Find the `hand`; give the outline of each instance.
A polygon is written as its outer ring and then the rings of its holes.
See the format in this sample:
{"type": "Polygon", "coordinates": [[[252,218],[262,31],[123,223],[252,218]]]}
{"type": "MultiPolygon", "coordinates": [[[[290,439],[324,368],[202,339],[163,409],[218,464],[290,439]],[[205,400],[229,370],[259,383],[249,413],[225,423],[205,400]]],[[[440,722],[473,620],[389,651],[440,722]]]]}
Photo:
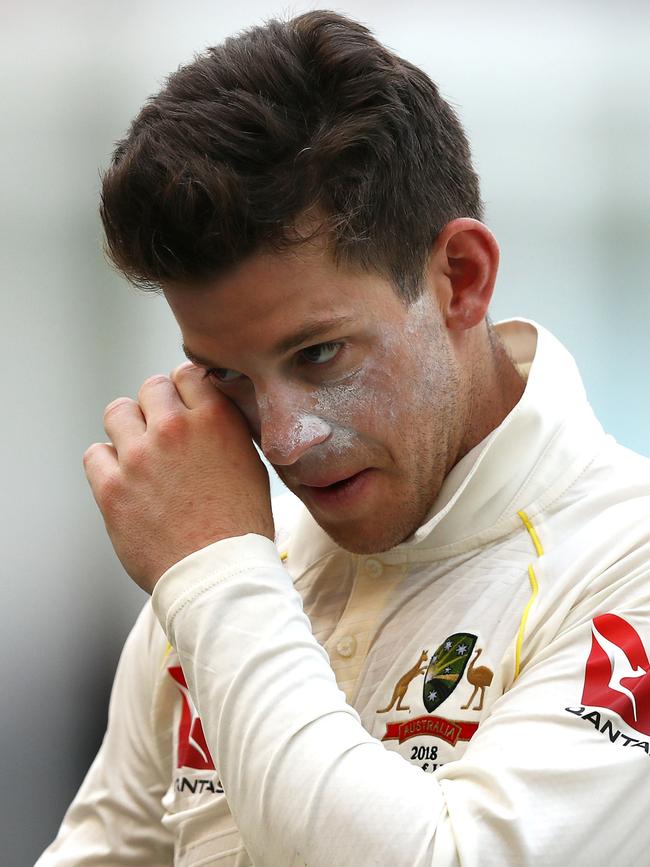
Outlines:
{"type": "Polygon", "coordinates": [[[254,447],[246,421],[235,405],[203,378],[201,370],[186,362],[167,377],[160,375],[146,380],[139,391],[137,402],[125,397],[115,400],[105,409],[104,427],[112,443],[94,443],[84,454],[84,467],[96,501],[102,513],[111,541],[125,569],[138,585],[151,594],[159,576],[183,557],[213,542],[253,532],[274,539],[268,473],[254,447]]]}

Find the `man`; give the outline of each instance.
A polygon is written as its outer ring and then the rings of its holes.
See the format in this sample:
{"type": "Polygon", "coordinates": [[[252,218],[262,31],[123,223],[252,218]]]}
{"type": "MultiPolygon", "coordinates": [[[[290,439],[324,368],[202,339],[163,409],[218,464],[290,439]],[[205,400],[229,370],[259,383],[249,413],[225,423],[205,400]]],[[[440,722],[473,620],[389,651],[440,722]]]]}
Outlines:
{"type": "Polygon", "coordinates": [[[105,410],[106,443],[88,448],[85,469],[117,553],[132,578],[152,595],[128,640],[117,672],[105,742],[40,867],[63,864],[379,865],[637,864],[650,843],[645,817],[650,749],[649,463],[607,438],[589,408],[573,360],[546,330],[521,320],[492,326],[486,318],[498,266],[498,245],[483,222],[478,184],[462,128],[427,76],[380,46],[362,26],[329,12],[313,12],[285,23],[273,22],[225,42],[173,75],[135,120],[104,179],[102,212],[111,258],[135,284],[161,287],[181,328],[188,364],[144,382],[136,401],[121,397],[105,410]],[[254,440],[294,495],[271,507],[267,475],[254,440]]]}

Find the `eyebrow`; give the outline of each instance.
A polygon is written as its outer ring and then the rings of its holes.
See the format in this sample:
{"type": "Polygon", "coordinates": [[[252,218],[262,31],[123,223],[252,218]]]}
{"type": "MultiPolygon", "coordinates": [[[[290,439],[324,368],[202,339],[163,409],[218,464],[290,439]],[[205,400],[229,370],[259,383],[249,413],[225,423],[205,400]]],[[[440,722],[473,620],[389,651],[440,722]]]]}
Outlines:
{"type": "Polygon", "coordinates": [[[293,334],[279,341],[273,348],[273,354],[277,355],[281,355],[285,354],[296,347],[308,341],[349,323],[353,317],[346,315],[341,315],[322,320],[313,320],[306,323],[297,331],[293,334]]]}
{"type": "MultiPolygon", "coordinates": [[[[296,347],[313,339],[323,335],[352,321],[352,316],[342,315],[323,319],[307,321],[300,329],[276,343],[272,350],[272,355],[284,355],[296,347]]],[[[210,360],[206,359],[195,353],[183,342],[182,349],[187,358],[194,363],[208,368],[221,366],[210,360]]]]}
{"type": "Polygon", "coordinates": [[[201,357],[193,352],[182,342],[181,347],[183,352],[188,359],[195,364],[201,366],[208,368],[218,367],[220,366],[211,361],[201,357]]]}

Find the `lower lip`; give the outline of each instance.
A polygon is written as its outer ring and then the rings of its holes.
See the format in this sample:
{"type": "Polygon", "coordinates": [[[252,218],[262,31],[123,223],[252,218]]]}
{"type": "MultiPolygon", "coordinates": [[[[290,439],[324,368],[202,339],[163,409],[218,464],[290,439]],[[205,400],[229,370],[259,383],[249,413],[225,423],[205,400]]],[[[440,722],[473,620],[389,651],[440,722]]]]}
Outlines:
{"type": "Polygon", "coordinates": [[[336,507],[340,508],[352,506],[362,500],[366,492],[371,479],[372,468],[368,468],[340,483],[324,487],[303,486],[308,492],[310,498],[315,505],[326,507],[336,507]]]}

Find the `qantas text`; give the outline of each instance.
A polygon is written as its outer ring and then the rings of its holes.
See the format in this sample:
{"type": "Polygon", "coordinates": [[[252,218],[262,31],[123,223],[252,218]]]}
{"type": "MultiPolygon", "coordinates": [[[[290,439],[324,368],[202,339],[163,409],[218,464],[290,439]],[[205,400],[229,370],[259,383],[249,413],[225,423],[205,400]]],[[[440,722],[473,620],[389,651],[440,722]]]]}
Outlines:
{"type": "Polygon", "coordinates": [[[606,719],[601,723],[601,713],[595,710],[590,710],[587,713],[587,708],[580,706],[575,708],[569,707],[565,708],[566,711],[582,719],[590,724],[598,731],[609,738],[612,743],[618,743],[622,746],[638,747],[644,750],[646,754],[650,756],[650,743],[628,735],[617,729],[611,721],[606,719]]]}

